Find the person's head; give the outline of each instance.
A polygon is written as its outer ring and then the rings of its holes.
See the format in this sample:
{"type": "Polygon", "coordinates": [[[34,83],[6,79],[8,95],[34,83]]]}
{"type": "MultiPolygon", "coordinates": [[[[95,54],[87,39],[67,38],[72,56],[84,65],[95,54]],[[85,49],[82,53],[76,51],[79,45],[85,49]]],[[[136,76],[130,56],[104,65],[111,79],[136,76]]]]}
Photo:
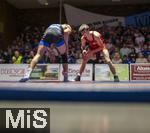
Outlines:
{"type": "Polygon", "coordinates": [[[120,60],[120,53],[119,52],[115,52],[114,55],[114,59],[118,60],[119,58],[120,60]]]}
{"type": "Polygon", "coordinates": [[[14,53],[15,57],[19,57],[20,54],[18,50],[17,49],[14,53]]]}
{"type": "Polygon", "coordinates": [[[136,53],[136,51],[134,47],[131,47],[131,51],[132,53],[136,53]]]}
{"type": "Polygon", "coordinates": [[[147,45],[143,45],[143,50],[146,50],[144,51],[148,50],[148,46],[147,45]]]}
{"type": "Polygon", "coordinates": [[[138,54],[138,58],[144,58],[144,56],[140,51],[138,54]]]}
{"type": "Polygon", "coordinates": [[[86,24],[82,24],[79,28],[78,32],[82,35],[88,31],[89,31],[89,26],[86,24]]]}
{"type": "Polygon", "coordinates": [[[33,57],[34,57],[34,51],[31,50],[29,53],[30,56],[33,57]]]}
{"type": "Polygon", "coordinates": [[[70,34],[72,31],[72,29],[70,25],[68,24],[62,24],[62,26],[65,32],[66,29],[70,34]]]}
{"type": "Polygon", "coordinates": [[[150,55],[148,55],[147,60],[149,64],[150,62],[150,55]]]}
{"type": "Polygon", "coordinates": [[[128,46],[124,43],[123,46],[125,48],[128,46]]]}

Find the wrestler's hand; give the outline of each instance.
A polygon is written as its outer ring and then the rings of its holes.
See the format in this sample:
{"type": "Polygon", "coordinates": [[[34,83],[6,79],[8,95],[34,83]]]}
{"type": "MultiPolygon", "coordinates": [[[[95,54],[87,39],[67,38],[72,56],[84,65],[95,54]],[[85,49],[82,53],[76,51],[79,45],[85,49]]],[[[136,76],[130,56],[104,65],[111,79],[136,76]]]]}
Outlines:
{"type": "Polygon", "coordinates": [[[87,54],[87,50],[84,50],[82,51],[83,55],[87,54]]]}
{"type": "Polygon", "coordinates": [[[88,59],[93,58],[94,54],[92,50],[90,50],[86,52],[84,56],[88,59]]]}
{"type": "Polygon", "coordinates": [[[88,51],[84,50],[82,52],[83,59],[85,59],[87,54],[87,52],[88,51]]]}

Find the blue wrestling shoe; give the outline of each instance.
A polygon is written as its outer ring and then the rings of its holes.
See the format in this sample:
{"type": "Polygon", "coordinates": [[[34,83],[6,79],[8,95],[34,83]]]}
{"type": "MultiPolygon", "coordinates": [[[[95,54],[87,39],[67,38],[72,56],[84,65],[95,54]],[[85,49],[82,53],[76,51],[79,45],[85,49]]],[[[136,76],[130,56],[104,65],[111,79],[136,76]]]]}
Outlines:
{"type": "Polygon", "coordinates": [[[29,80],[29,78],[23,78],[18,81],[20,82],[25,82],[29,80]]]}
{"type": "Polygon", "coordinates": [[[29,80],[30,75],[32,71],[31,67],[30,69],[29,67],[26,71],[24,76],[22,76],[24,77],[20,79],[19,82],[25,82],[29,80]]]}

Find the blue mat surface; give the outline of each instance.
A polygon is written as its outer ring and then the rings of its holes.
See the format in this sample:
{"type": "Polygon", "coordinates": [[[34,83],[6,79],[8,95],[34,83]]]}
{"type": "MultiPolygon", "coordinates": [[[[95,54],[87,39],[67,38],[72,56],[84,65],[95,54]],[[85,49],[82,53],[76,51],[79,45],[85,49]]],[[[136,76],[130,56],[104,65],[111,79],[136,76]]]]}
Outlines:
{"type": "Polygon", "coordinates": [[[92,101],[97,102],[102,101],[111,102],[109,101],[116,102],[150,102],[150,82],[121,82],[117,83],[111,82],[69,82],[65,83],[61,82],[37,81],[31,81],[26,83],[10,82],[0,82],[0,100],[34,100],[55,101],[92,101]]]}

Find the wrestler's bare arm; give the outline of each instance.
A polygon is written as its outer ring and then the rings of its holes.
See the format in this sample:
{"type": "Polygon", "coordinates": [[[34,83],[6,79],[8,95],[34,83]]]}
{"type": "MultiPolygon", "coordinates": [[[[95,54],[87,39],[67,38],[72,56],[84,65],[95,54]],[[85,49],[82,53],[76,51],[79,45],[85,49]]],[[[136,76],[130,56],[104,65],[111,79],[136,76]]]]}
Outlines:
{"type": "Polygon", "coordinates": [[[81,47],[82,53],[86,53],[87,52],[86,45],[86,41],[82,35],[81,40],[81,47]]]}
{"type": "Polygon", "coordinates": [[[69,26],[68,28],[68,25],[63,27],[64,31],[64,39],[66,47],[66,51],[68,55],[68,46],[69,36],[71,32],[71,27],[69,26]]]}

